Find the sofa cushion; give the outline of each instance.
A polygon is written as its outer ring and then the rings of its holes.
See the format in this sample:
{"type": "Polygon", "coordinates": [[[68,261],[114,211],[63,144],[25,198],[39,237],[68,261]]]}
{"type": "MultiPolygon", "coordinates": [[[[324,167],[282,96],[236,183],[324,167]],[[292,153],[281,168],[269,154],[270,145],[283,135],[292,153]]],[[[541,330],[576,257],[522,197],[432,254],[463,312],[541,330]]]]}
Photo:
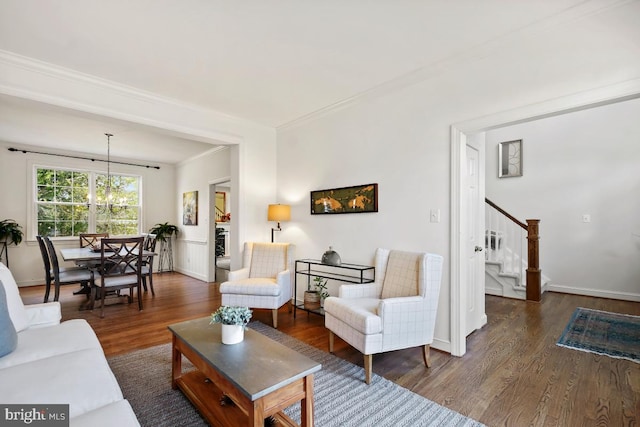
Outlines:
{"type": "Polygon", "coordinates": [[[0,282],[3,283],[6,296],[9,313],[14,326],[17,332],[19,332],[27,328],[29,325],[28,317],[22,300],[19,294],[19,290],[10,270],[2,263],[0,261],[0,282]]]}
{"type": "Polygon", "coordinates": [[[63,322],[59,325],[39,328],[30,328],[18,333],[18,346],[14,352],[0,359],[0,369],[33,361],[79,350],[92,349],[101,349],[99,341],[93,330],[84,319],[76,319],[63,322]]]}
{"type": "Polygon", "coordinates": [[[7,304],[6,293],[2,284],[0,282],[0,364],[4,360],[6,355],[13,352],[16,348],[17,344],[17,333],[10,317],[7,304]]]}
{"type": "Polygon", "coordinates": [[[388,259],[381,297],[383,299],[390,298],[415,296],[419,295],[418,282],[419,275],[418,268],[422,254],[399,251],[391,251],[388,259]]]}
{"type": "Polygon", "coordinates": [[[2,369],[2,381],[0,381],[0,401],[4,404],[23,404],[27,402],[54,404],[70,404],[69,415],[72,418],[101,407],[123,399],[122,393],[101,349],[87,349],[54,356],[2,369]]]}

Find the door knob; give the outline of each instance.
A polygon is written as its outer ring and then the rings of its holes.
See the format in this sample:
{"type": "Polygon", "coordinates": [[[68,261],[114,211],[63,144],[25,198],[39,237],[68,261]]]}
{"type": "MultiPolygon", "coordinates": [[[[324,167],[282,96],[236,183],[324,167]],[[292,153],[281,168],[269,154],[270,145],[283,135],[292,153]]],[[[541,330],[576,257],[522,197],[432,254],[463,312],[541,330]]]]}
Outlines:
{"type": "Polygon", "coordinates": [[[483,248],[479,246],[475,246],[474,250],[475,252],[479,252],[483,250],[483,248]]]}

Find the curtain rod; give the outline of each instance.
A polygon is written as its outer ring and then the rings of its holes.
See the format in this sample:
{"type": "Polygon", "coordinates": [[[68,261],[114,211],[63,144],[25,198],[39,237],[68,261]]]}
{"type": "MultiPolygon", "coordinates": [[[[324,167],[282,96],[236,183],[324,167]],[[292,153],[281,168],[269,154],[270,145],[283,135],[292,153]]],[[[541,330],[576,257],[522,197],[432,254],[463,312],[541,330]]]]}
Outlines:
{"type": "Polygon", "coordinates": [[[109,161],[105,160],[86,157],[69,155],[43,152],[34,151],[12,148],[7,148],[11,152],[21,152],[24,154],[29,153],[45,155],[63,157],[77,159],[95,161],[125,165],[146,168],[150,168],[159,170],[160,168],[159,166],[155,166],[138,164],[125,162],[115,161],[109,161]]]}

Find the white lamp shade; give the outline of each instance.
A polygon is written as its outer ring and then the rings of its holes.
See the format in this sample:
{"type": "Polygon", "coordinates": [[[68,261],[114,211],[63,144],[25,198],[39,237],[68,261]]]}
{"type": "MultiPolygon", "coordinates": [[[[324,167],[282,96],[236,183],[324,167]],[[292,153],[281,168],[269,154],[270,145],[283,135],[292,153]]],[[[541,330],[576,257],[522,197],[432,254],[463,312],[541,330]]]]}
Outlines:
{"type": "Polygon", "coordinates": [[[268,208],[268,221],[275,221],[279,222],[284,221],[290,221],[290,213],[291,209],[290,205],[274,204],[270,204],[268,208]]]}

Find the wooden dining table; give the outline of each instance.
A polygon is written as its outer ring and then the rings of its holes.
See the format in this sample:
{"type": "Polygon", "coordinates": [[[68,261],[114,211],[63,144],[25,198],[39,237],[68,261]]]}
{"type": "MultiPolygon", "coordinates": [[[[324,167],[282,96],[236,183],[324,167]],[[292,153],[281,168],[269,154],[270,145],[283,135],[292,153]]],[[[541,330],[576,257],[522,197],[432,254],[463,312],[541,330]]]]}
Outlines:
{"type": "MultiPolygon", "coordinates": [[[[86,247],[82,248],[61,248],[60,252],[64,261],[78,262],[97,261],[101,261],[101,252],[95,250],[90,247],[86,247]]],[[[143,251],[143,257],[152,257],[158,254],[154,252],[148,251],[143,251]]]]}
{"type": "MultiPolygon", "coordinates": [[[[88,246],[81,248],[61,248],[60,251],[63,260],[78,263],[88,263],[96,267],[100,264],[101,258],[101,251],[92,248],[88,246]]],[[[150,262],[154,262],[152,260],[153,256],[157,255],[155,252],[143,250],[143,257],[147,257],[150,258],[150,262]]],[[[89,301],[88,301],[80,306],[80,310],[94,309],[89,301]]]]}

